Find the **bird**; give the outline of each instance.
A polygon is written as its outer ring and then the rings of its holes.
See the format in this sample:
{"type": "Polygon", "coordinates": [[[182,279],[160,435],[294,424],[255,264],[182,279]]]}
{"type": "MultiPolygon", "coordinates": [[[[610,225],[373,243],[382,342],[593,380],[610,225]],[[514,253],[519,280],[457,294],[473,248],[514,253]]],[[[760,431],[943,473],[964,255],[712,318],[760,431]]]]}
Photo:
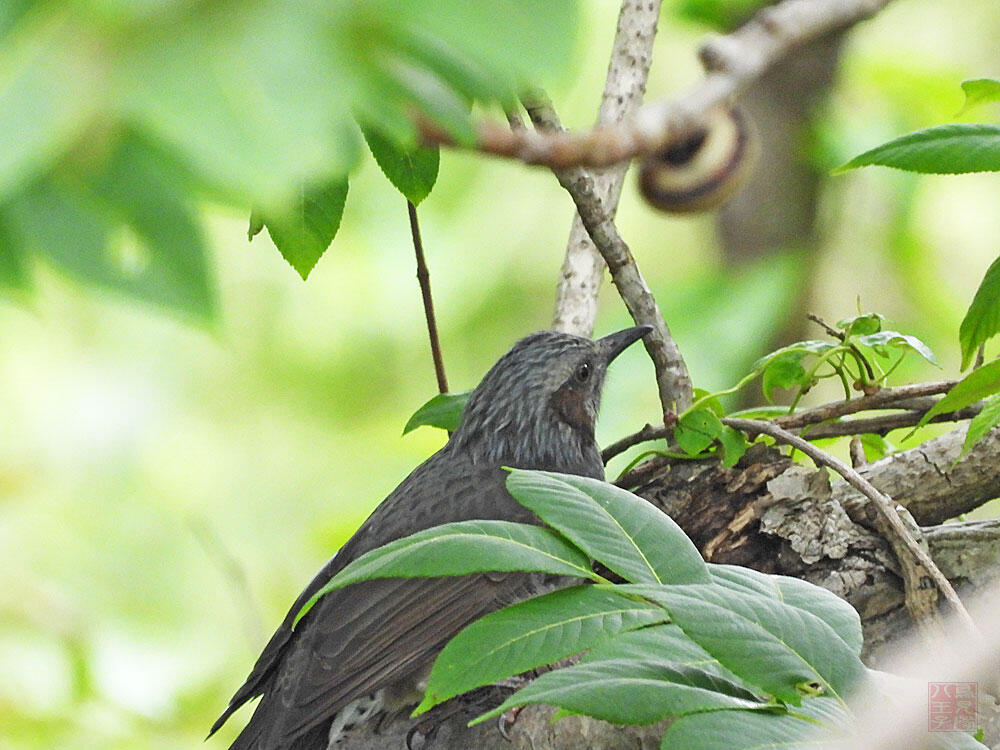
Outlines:
{"type": "Polygon", "coordinates": [[[262,696],[249,721],[229,750],[322,750],[335,747],[351,728],[368,721],[392,703],[418,702],[420,683],[437,654],[461,629],[487,613],[569,583],[530,573],[476,574],[455,577],[366,580],[325,594],[296,625],[295,618],[305,603],[342,568],[365,553],[397,539],[440,524],[481,519],[539,524],[539,520],[505,491],[506,467],[545,470],[604,479],[604,467],[595,439],[595,426],[607,367],[622,351],[653,329],[637,325],[595,340],[561,332],[539,331],[520,340],[495,363],[469,397],[459,424],[443,447],[412,471],[382,502],[304,589],[261,653],[250,674],[211,729],[211,737],[242,704],[262,696]]]}

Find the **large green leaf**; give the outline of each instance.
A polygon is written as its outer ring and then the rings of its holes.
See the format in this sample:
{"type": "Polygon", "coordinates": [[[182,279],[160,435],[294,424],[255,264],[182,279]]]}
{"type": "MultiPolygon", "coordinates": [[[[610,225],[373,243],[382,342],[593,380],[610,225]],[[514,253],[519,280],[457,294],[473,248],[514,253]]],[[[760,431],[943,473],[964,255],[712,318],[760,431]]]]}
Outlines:
{"type": "Polygon", "coordinates": [[[983,399],[1000,392],[1000,360],[995,360],[973,371],[949,390],[921,419],[917,427],[925,425],[936,415],[961,409],[983,399]]]}
{"type": "Polygon", "coordinates": [[[437,178],[439,165],[439,148],[415,147],[403,148],[372,128],[363,127],[363,134],[375,160],[387,178],[408,201],[417,206],[427,196],[433,187],[437,178]]]}
{"type": "Polygon", "coordinates": [[[567,657],[610,639],[617,633],[664,621],[667,615],[660,606],[588,585],[561,590],[514,605],[490,614],[468,626],[452,639],[437,657],[430,675],[425,697],[414,713],[420,713],[455,695],[567,657]]]}
{"type": "Polygon", "coordinates": [[[775,750],[779,748],[805,748],[844,747],[845,740],[851,739],[852,715],[838,702],[830,697],[808,698],[792,712],[776,711],[722,711],[684,716],[673,722],[664,737],[661,746],[661,750],[687,750],[692,747],[701,750],[775,750]]]}
{"type": "Polygon", "coordinates": [[[721,437],[725,427],[711,409],[703,408],[686,412],[679,418],[674,429],[674,438],[678,445],[689,455],[694,456],[698,455],[712,444],[716,439],[721,437]]]}
{"type": "Polygon", "coordinates": [[[709,570],[715,582],[724,587],[733,587],[754,593],[765,598],[775,598],[787,605],[795,607],[817,616],[832,628],[855,654],[860,654],[863,644],[863,637],[860,616],[853,606],[823,587],[792,577],[762,573],[753,569],[739,566],[711,564],[709,570]]]}
{"type": "Polygon", "coordinates": [[[357,582],[376,578],[452,576],[495,571],[537,571],[557,575],[594,579],[587,556],[553,532],[536,526],[501,521],[474,520],[436,526],[395,541],[364,554],[347,565],[318,591],[302,608],[296,618],[296,624],[319,598],[328,592],[357,582]]]}
{"type": "Polygon", "coordinates": [[[647,501],[611,484],[590,478],[540,471],[513,470],[507,480],[507,489],[514,498],[600,563],[629,581],[653,583],[689,583],[710,581],[707,569],[697,549],[675,522],[647,501]]]}
{"type": "Polygon", "coordinates": [[[952,174],[1000,170],[1000,125],[963,123],[938,126],[908,134],[878,146],[854,158],[834,171],[841,172],[855,168],[872,165],[886,166],[918,173],[952,174]]]}
{"type": "Polygon", "coordinates": [[[962,356],[961,370],[965,370],[971,363],[979,346],[995,335],[1000,332],[1000,258],[997,258],[989,267],[960,326],[959,334],[962,356]]]}
{"type": "Polygon", "coordinates": [[[471,391],[457,393],[437,394],[419,408],[408,420],[403,431],[403,435],[420,426],[430,426],[452,431],[458,428],[465,407],[468,401],[471,391]]]}
{"type": "Polygon", "coordinates": [[[8,206],[7,216],[13,230],[38,253],[80,281],[114,289],[139,300],[161,305],[208,321],[215,313],[214,289],[209,274],[204,237],[184,185],[165,156],[141,139],[128,134],[120,141],[99,172],[92,174],[86,184],[68,176],[36,183],[8,206]]]}
{"type": "Polygon", "coordinates": [[[621,633],[590,650],[583,658],[580,663],[621,659],[643,660],[653,656],[673,663],[694,666],[739,685],[749,692],[760,691],[727,669],[691,639],[676,624],[666,623],[621,633]]]}
{"type": "Polygon", "coordinates": [[[279,252],[300,275],[305,280],[333,240],[339,228],[348,191],[347,179],[335,179],[322,184],[302,187],[291,205],[281,209],[263,210],[258,218],[256,210],[251,217],[250,237],[257,225],[262,222],[279,252]]]}
{"type": "Polygon", "coordinates": [[[796,705],[800,702],[806,684],[817,683],[841,698],[863,678],[864,668],[854,650],[822,619],[806,611],[774,599],[735,590],[715,584],[694,584],[683,586],[623,586],[622,590],[639,594],[664,606],[674,622],[691,638],[728,669],[780,699],[796,705]]]}
{"type": "Polygon", "coordinates": [[[543,674],[494,709],[477,718],[473,723],[478,723],[514,707],[541,703],[555,706],[567,712],[586,715],[617,724],[650,724],[667,717],[702,711],[717,711],[723,709],[763,709],[769,706],[752,693],[710,671],[694,666],[671,662],[656,656],[648,656],[642,659],[621,659],[588,662],[543,674]]]}

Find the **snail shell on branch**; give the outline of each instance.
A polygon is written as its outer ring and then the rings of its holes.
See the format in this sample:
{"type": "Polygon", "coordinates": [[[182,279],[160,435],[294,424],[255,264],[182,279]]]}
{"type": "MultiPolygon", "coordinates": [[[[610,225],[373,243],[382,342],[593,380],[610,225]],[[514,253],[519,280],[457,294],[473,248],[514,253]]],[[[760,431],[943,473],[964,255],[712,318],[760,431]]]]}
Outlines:
{"type": "Polygon", "coordinates": [[[639,176],[641,194],[650,204],[662,211],[684,213],[704,211],[716,207],[734,194],[748,173],[757,151],[757,138],[751,123],[741,111],[732,107],[722,107],[714,110],[708,115],[703,126],[683,140],[647,157],[642,161],[639,176]]]}

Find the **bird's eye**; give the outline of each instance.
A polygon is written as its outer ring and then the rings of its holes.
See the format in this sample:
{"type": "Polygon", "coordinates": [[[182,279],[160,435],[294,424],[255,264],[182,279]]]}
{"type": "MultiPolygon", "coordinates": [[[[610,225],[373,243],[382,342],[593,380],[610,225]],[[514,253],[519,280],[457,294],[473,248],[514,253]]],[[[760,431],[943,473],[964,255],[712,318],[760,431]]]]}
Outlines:
{"type": "Polygon", "coordinates": [[[585,362],[578,367],[575,376],[578,381],[582,383],[587,382],[591,374],[591,368],[590,364],[585,362]]]}

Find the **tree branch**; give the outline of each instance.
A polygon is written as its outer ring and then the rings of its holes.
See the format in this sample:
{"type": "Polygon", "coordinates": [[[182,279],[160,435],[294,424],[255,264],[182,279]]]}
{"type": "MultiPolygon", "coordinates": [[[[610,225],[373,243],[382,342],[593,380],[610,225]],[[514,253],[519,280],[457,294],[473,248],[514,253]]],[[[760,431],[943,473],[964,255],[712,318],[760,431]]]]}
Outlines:
{"type": "MultiPolygon", "coordinates": [[[[623,0],[621,8],[604,89],[597,117],[598,127],[617,123],[634,114],[641,106],[652,58],[652,51],[660,8],[660,0],[623,0]]],[[[573,219],[557,289],[557,299],[552,329],[588,337],[592,335],[596,317],[598,296],[606,264],[594,244],[577,212],[573,219]]],[[[608,217],[613,218],[616,212],[628,162],[623,161],[607,169],[592,173],[594,188],[608,217]]]]}
{"type": "MultiPolygon", "coordinates": [[[[739,91],[762,74],[773,63],[797,46],[829,32],[850,26],[873,16],[892,0],[787,0],[763,9],[733,34],[712,38],[701,47],[700,55],[707,74],[700,84],[676,101],[662,101],[646,105],[633,116],[616,125],[601,125],[585,133],[513,131],[497,121],[485,121],[480,124],[475,148],[481,152],[557,169],[565,169],[576,166],[605,167],[640,156],[651,155],[683,140],[704,124],[707,113],[726,103],[739,91]]],[[[458,145],[449,134],[425,120],[419,122],[424,141],[429,144],[458,145]]]]}
{"type": "Polygon", "coordinates": [[[917,624],[925,627],[937,619],[933,590],[923,586],[923,579],[930,579],[949,603],[956,614],[972,633],[976,633],[976,627],[957,594],[926,551],[918,544],[904,524],[891,498],[878,490],[854,469],[805,440],[770,422],[735,418],[724,418],[722,423],[749,434],[766,434],[805,453],[819,465],[831,468],[839,474],[855,489],[863,494],[870,501],[868,507],[873,511],[880,530],[892,547],[903,571],[907,607],[917,624]]]}

